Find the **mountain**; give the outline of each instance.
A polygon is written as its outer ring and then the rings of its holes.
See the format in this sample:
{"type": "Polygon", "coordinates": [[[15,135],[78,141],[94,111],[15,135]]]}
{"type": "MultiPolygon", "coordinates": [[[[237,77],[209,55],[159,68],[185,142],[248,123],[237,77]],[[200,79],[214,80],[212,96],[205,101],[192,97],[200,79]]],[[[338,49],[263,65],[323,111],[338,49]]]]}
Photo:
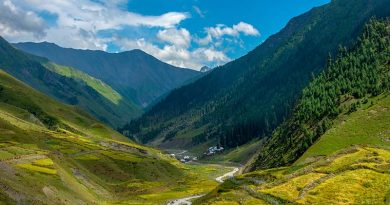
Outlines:
{"type": "Polygon", "coordinates": [[[388,204],[390,200],[390,175],[389,171],[390,147],[389,125],[390,119],[390,37],[390,23],[386,21],[371,20],[364,30],[356,45],[349,49],[341,48],[339,53],[335,59],[330,61],[322,73],[313,79],[309,86],[304,89],[302,95],[295,108],[291,117],[277,129],[259,151],[249,172],[228,181],[193,204],[345,204],[388,204]]]}
{"type": "Polygon", "coordinates": [[[185,82],[197,76],[199,72],[189,69],[178,68],[162,62],[150,55],[140,50],[135,50],[119,53],[108,53],[101,51],[83,50],[63,48],[51,43],[44,42],[42,43],[22,43],[14,44],[14,46],[26,52],[47,58],[52,61],[59,64],[73,67],[103,81],[112,87],[128,100],[142,107],[146,107],[152,102],[164,94],[175,88],[179,87],[185,82]]]}
{"type": "MultiPolygon", "coordinates": [[[[372,20],[365,28],[363,33],[355,46],[351,49],[341,48],[335,60],[330,60],[324,72],[315,78],[308,87],[304,89],[291,117],[278,128],[274,132],[264,145],[259,149],[255,161],[249,165],[248,170],[254,170],[260,168],[266,168],[282,166],[291,164],[295,161],[315,142],[328,130],[339,116],[346,115],[355,111],[360,107],[370,107],[371,99],[379,95],[390,91],[390,68],[389,64],[390,60],[390,22],[372,20]]],[[[337,139],[331,144],[325,144],[318,149],[324,150],[339,148],[352,144],[357,144],[374,143],[380,139],[373,139],[381,134],[372,132],[372,136],[356,135],[349,133],[349,136],[342,135],[348,139],[337,139]],[[342,142],[340,147],[339,142],[342,142]]],[[[386,121],[369,122],[373,119],[366,119],[367,125],[361,127],[376,126],[386,128],[386,121]]],[[[389,114],[389,110],[383,110],[384,118],[389,114]]],[[[360,129],[356,126],[352,129],[356,132],[360,129]]],[[[382,139],[386,141],[379,144],[388,144],[386,139],[382,139]]],[[[373,128],[364,130],[374,132],[373,128]]]]}
{"type": "Polygon", "coordinates": [[[308,85],[311,79],[323,70],[327,62],[328,56],[336,53],[340,45],[349,46],[354,44],[358,35],[362,32],[365,23],[373,16],[381,17],[390,15],[390,8],[387,0],[360,0],[356,1],[342,0],[335,0],[328,4],[314,9],[300,16],[294,18],[279,32],[268,39],[255,49],[244,56],[221,67],[216,68],[205,76],[194,82],[173,91],[165,98],[148,111],[139,119],[133,121],[120,130],[130,137],[152,145],[169,148],[174,147],[187,148],[202,153],[208,145],[220,145],[224,147],[233,148],[246,143],[255,138],[261,138],[271,134],[273,130],[291,115],[295,102],[299,98],[301,90],[308,85]]]}
{"type": "Polygon", "coordinates": [[[212,70],[213,69],[207,66],[203,66],[200,70],[200,72],[207,72],[212,70]]]}
{"type": "Polygon", "coordinates": [[[103,82],[84,73],[73,68],[55,64],[44,58],[31,55],[14,48],[6,41],[0,37],[0,67],[5,71],[36,89],[49,95],[61,101],[72,105],[76,105],[88,112],[103,122],[115,127],[117,127],[137,116],[142,112],[140,107],[128,101],[109,86],[103,82]]]}
{"type": "Polygon", "coordinates": [[[149,204],[166,204],[167,200],[190,195],[196,195],[212,190],[218,184],[207,175],[216,173],[217,167],[202,165],[198,166],[182,164],[168,154],[137,144],[98,121],[85,112],[76,107],[61,103],[33,89],[0,69],[0,197],[0,204],[12,205],[21,204],[149,204]]]}

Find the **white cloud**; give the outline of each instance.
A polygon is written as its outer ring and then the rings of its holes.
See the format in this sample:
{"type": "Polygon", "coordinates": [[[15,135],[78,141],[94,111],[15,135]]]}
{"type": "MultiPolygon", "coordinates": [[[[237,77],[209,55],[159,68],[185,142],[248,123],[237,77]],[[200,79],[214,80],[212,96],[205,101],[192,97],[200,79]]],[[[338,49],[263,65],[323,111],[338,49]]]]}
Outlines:
{"type": "Polygon", "coordinates": [[[233,29],[239,32],[241,32],[245,34],[246,35],[255,36],[259,36],[260,34],[258,30],[253,27],[253,26],[249,24],[244,22],[240,22],[239,24],[233,26],[233,29]]]}
{"type": "Polygon", "coordinates": [[[120,5],[126,2],[125,0],[91,1],[92,0],[52,0],[48,1],[44,0],[12,0],[5,0],[0,9],[0,34],[12,41],[38,41],[42,39],[54,42],[62,46],[87,49],[103,49],[107,47],[105,39],[98,37],[98,31],[111,29],[120,30],[127,26],[137,26],[167,28],[173,28],[181,22],[189,17],[188,13],[170,12],[157,16],[148,16],[126,11],[121,9],[120,5]],[[57,17],[56,25],[48,28],[44,27],[44,21],[36,14],[41,12],[49,12],[57,17]],[[10,3],[12,7],[8,6],[10,3]]]}
{"type": "Polygon", "coordinates": [[[41,11],[45,10],[57,14],[59,18],[59,24],[62,26],[77,26],[86,29],[86,28],[91,29],[100,30],[118,28],[125,26],[140,26],[161,27],[168,28],[173,27],[189,17],[187,13],[171,12],[166,13],[159,16],[146,16],[120,9],[121,8],[116,5],[124,3],[120,0],[101,1],[100,3],[88,0],[49,0],[51,1],[43,0],[14,0],[21,3],[17,5],[23,5],[36,11],[41,11]]]}
{"type": "Polygon", "coordinates": [[[157,36],[159,39],[168,43],[170,43],[179,47],[187,48],[190,46],[191,40],[191,36],[188,30],[187,30],[183,28],[179,29],[174,28],[170,28],[168,29],[160,30],[157,35],[157,36]]]}
{"type": "Polygon", "coordinates": [[[221,40],[222,37],[227,36],[237,38],[239,37],[241,33],[248,36],[259,36],[260,32],[250,24],[243,22],[239,22],[241,23],[236,24],[231,27],[229,27],[223,24],[218,24],[214,27],[209,27],[205,28],[205,31],[207,35],[203,38],[200,38],[196,41],[201,45],[206,45],[213,42],[213,38],[214,39],[218,41],[221,40]]]}
{"type": "Polygon", "coordinates": [[[146,41],[146,40],[141,38],[136,40],[122,38],[116,40],[116,41],[123,51],[127,50],[136,49],[140,49],[150,54],[163,61],[176,66],[181,67],[190,68],[198,70],[205,65],[215,66],[223,64],[231,60],[226,54],[221,51],[218,51],[212,48],[199,48],[192,50],[178,46],[174,45],[166,45],[161,48],[156,45],[146,41]]]}
{"type": "MultiPolygon", "coordinates": [[[[163,61],[176,66],[197,69],[207,65],[211,67],[223,64],[231,60],[227,55],[229,48],[220,49],[228,44],[241,45],[240,35],[256,36],[260,35],[258,30],[248,23],[240,22],[230,27],[220,24],[213,27],[205,28],[206,35],[203,39],[193,35],[185,28],[180,28],[180,23],[191,16],[185,12],[169,12],[154,16],[140,14],[126,10],[127,0],[8,0],[1,0],[0,5],[0,34],[11,42],[30,41],[49,41],[64,47],[98,50],[107,50],[108,45],[115,45],[123,51],[131,49],[141,49],[163,61]],[[123,32],[127,29],[143,29],[148,31],[147,36],[139,35],[131,38],[123,32]],[[43,12],[48,13],[56,19],[47,20],[39,16],[43,12]],[[100,32],[107,32],[111,33],[103,36],[100,32]]],[[[193,8],[200,17],[204,17],[204,12],[199,8],[195,6],[193,8]]]]}
{"type": "Polygon", "coordinates": [[[239,35],[239,31],[235,30],[234,28],[228,27],[222,24],[219,24],[215,27],[210,27],[206,29],[208,34],[212,36],[213,37],[218,38],[225,35],[233,36],[237,36],[239,35]]]}
{"type": "Polygon", "coordinates": [[[43,20],[33,12],[29,11],[24,11],[18,8],[9,0],[4,0],[0,5],[0,33],[6,37],[25,36],[33,35],[36,38],[41,38],[46,35],[45,30],[46,28],[43,20]]]}
{"type": "Polygon", "coordinates": [[[215,50],[216,49],[210,48],[199,48],[192,52],[197,59],[205,59],[209,62],[215,62],[218,64],[222,64],[227,62],[231,60],[230,58],[226,56],[224,52],[215,50]]]}
{"type": "Polygon", "coordinates": [[[202,18],[205,18],[205,15],[203,11],[197,6],[193,6],[194,11],[202,18]]]}

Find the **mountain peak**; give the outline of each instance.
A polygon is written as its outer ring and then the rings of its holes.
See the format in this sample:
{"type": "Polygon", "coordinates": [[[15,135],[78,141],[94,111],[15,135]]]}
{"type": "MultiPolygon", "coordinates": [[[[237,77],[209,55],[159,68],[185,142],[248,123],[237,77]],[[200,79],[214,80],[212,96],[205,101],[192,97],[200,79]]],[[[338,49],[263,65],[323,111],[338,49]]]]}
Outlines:
{"type": "Polygon", "coordinates": [[[36,55],[45,57],[54,62],[63,65],[72,67],[80,70],[92,76],[105,82],[117,90],[127,99],[141,106],[152,102],[157,98],[175,88],[180,86],[186,81],[191,79],[199,74],[196,70],[182,69],[168,64],[161,61],[149,54],[139,49],[130,50],[118,53],[110,53],[102,51],[64,48],[52,43],[44,42],[40,43],[18,43],[13,45],[26,52],[36,55]]]}
{"type": "Polygon", "coordinates": [[[207,72],[212,70],[213,69],[207,66],[203,66],[200,70],[200,72],[207,72]]]}

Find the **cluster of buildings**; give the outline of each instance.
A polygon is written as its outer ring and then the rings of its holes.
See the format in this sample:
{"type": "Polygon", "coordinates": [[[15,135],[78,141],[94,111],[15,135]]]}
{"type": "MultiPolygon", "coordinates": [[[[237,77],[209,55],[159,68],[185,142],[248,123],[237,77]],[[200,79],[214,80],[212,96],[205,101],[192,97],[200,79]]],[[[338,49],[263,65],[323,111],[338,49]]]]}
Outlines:
{"type": "MultiPolygon", "coordinates": [[[[198,157],[197,157],[186,155],[183,156],[183,154],[184,152],[176,154],[170,154],[171,157],[175,158],[180,161],[180,162],[185,163],[196,161],[198,160],[198,157]]],[[[203,156],[211,156],[219,153],[224,151],[224,149],[221,145],[220,147],[216,146],[212,146],[208,148],[206,152],[203,153],[203,156]]]]}
{"type": "Polygon", "coordinates": [[[210,156],[223,151],[224,149],[223,147],[211,146],[213,147],[209,147],[208,149],[204,154],[204,155],[209,156],[210,156]]]}
{"type": "Polygon", "coordinates": [[[196,157],[191,157],[187,155],[183,157],[177,156],[175,154],[171,154],[171,157],[173,157],[177,159],[181,162],[183,163],[187,163],[192,161],[196,161],[199,159],[196,157]]]}

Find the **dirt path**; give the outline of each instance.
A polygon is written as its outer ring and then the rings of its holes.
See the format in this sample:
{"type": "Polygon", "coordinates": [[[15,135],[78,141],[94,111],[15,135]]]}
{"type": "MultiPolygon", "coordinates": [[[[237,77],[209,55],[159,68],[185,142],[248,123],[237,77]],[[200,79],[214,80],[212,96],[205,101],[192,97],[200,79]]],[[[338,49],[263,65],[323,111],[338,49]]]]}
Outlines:
{"type": "Polygon", "coordinates": [[[5,160],[3,160],[3,162],[15,164],[16,163],[18,164],[23,163],[27,163],[36,160],[47,158],[47,156],[40,154],[29,154],[27,155],[20,155],[9,158],[5,160]]]}
{"type": "Polygon", "coordinates": [[[223,183],[225,179],[227,179],[233,177],[235,173],[239,171],[239,168],[235,168],[234,170],[223,175],[216,178],[215,180],[220,183],[223,183]]]}
{"type": "Polygon", "coordinates": [[[199,198],[205,195],[205,194],[201,195],[198,195],[185,198],[175,200],[168,203],[167,205],[190,205],[192,204],[192,200],[199,198]]]}
{"type": "MultiPolygon", "coordinates": [[[[197,195],[184,198],[178,199],[177,199],[173,201],[168,202],[167,205],[190,205],[192,204],[192,200],[199,198],[204,196],[206,194],[201,194],[203,195],[197,195]]],[[[216,178],[215,179],[217,182],[222,183],[227,179],[233,177],[235,173],[239,171],[239,168],[234,168],[234,170],[216,178]]]]}

